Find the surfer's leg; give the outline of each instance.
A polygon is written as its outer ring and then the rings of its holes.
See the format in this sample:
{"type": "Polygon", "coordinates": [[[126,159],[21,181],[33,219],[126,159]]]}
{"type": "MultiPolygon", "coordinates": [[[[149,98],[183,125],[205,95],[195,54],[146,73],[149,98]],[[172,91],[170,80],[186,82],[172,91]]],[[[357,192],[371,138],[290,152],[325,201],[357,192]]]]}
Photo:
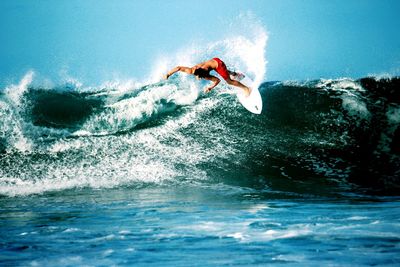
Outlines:
{"type": "Polygon", "coordinates": [[[168,79],[170,76],[179,71],[184,72],[189,74],[193,74],[192,69],[192,68],[182,66],[178,66],[172,69],[165,75],[164,74],[164,79],[168,79]]]}
{"type": "Polygon", "coordinates": [[[250,89],[250,88],[242,84],[241,82],[240,82],[229,78],[224,80],[230,85],[232,85],[240,88],[244,90],[246,96],[250,95],[251,90],[250,89]]]}

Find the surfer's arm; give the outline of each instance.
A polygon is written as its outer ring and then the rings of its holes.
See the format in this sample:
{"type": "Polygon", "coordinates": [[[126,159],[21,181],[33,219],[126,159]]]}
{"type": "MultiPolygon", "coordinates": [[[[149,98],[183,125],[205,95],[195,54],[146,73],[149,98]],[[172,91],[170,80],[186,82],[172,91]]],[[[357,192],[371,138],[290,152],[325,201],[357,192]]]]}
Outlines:
{"type": "Polygon", "coordinates": [[[210,75],[206,77],[203,78],[205,79],[213,82],[212,86],[206,87],[205,92],[209,92],[214,88],[220,83],[220,79],[214,76],[210,75]]]}
{"type": "Polygon", "coordinates": [[[179,71],[184,72],[190,74],[194,73],[192,72],[192,68],[182,66],[178,66],[174,68],[169,71],[164,77],[166,79],[168,79],[170,76],[179,71]]]}

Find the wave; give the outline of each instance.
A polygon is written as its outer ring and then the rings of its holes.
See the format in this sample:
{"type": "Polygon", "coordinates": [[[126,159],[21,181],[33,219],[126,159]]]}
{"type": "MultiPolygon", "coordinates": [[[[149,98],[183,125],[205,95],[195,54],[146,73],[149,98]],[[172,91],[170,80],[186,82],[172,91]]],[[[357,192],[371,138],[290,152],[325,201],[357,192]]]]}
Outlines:
{"type": "MultiPolygon", "coordinates": [[[[241,181],[247,177],[263,177],[265,183],[273,181],[272,177],[303,181],[311,179],[322,179],[347,184],[357,184],[365,187],[397,193],[400,185],[400,115],[399,78],[325,79],[302,82],[265,82],[259,87],[264,101],[264,112],[258,116],[247,112],[231,94],[220,94],[217,90],[206,96],[201,94],[201,90],[195,81],[181,77],[119,92],[116,88],[100,88],[88,91],[63,86],[50,89],[28,86],[33,75],[29,74],[19,84],[8,88],[0,96],[1,135],[0,170],[0,193],[6,195],[28,194],[77,187],[112,187],[127,184],[170,183],[223,180],[229,177],[228,182],[241,181]]],[[[219,91],[230,90],[222,85],[219,91]]]]}
{"type": "Polygon", "coordinates": [[[400,174],[400,129],[399,125],[400,99],[399,91],[400,79],[395,77],[391,78],[378,79],[370,77],[356,80],[350,79],[337,79],[309,81],[304,83],[288,82],[268,84],[264,84],[267,93],[263,96],[267,101],[265,113],[269,121],[268,126],[296,132],[287,136],[297,137],[292,146],[302,146],[303,153],[295,150],[301,157],[294,155],[294,160],[299,160],[303,163],[309,161],[308,168],[314,172],[323,174],[325,176],[357,183],[365,186],[383,188],[394,191],[398,190],[400,174]]]}

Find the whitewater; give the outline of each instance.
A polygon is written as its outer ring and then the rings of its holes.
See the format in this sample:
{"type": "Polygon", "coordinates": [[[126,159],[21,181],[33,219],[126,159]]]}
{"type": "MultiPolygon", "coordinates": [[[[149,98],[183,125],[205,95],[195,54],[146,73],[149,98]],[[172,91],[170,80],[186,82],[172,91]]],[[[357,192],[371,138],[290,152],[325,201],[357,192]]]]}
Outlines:
{"type": "Polygon", "coordinates": [[[267,81],[267,32],[259,23],[246,23],[249,27],[215,42],[192,45],[158,59],[152,72],[146,78],[103,82],[99,85],[86,85],[75,79],[56,84],[46,82],[33,70],[0,91],[0,266],[91,266],[118,265],[208,266],[241,265],[252,266],[289,264],[299,266],[360,266],[373,265],[396,266],[400,263],[399,251],[400,121],[400,79],[396,77],[328,78],[303,81],[267,81]],[[206,83],[184,75],[176,75],[167,81],[159,79],[169,68],[176,65],[190,66],[215,56],[222,58],[231,69],[243,71],[254,80],[262,95],[264,109],[261,115],[251,114],[242,107],[227,85],[220,85],[207,95],[202,92],[206,83]]]}

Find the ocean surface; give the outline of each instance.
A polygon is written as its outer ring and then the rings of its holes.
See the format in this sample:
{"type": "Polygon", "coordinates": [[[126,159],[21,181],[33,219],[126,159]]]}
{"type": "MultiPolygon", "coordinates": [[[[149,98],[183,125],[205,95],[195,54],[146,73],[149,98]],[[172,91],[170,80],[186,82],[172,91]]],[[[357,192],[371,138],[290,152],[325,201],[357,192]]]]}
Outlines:
{"type": "Polygon", "coordinates": [[[297,266],[400,266],[400,79],[395,77],[370,77],[358,79],[324,79],[301,81],[260,82],[259,89],[263,98],[264,109],[261,115],[254,115],[245,110],[226,86],[222,84],[209,94],[202,94],[201,83],[184,76],[175,76],[169,80],[145,84],[109,84],[98,87],[87,87],[70,83],[53,86],[34,84],[34,72],[29,72],[19,82],[0,89],[0,266],[9,266],[257,266],[274,265],[297,266]]]}

